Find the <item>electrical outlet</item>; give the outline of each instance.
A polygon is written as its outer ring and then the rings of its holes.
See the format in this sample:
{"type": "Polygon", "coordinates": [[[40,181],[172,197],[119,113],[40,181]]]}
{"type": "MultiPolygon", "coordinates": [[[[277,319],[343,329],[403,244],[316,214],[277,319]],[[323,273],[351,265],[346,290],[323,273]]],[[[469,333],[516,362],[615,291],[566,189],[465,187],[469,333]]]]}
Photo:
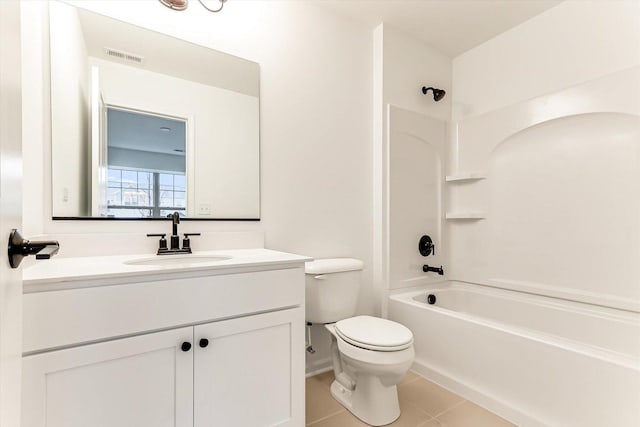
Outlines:
{"type": "Polygon", "coordinates": [[[206,203],[202,203],[198,205],[198,214],[201,215],[210,215],[211,213],[211,204],[206,203]]]}

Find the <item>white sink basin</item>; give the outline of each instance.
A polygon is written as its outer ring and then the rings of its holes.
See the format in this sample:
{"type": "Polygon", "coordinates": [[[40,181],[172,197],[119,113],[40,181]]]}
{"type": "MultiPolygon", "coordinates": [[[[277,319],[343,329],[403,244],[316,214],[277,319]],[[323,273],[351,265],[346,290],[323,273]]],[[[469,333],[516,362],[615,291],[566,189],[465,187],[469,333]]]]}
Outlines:
{"type": "Polygon", "coordinates": [[[179,256],[175,255],[164,255],[151,258],[137,259],[123,262],[124,264],[131,265],[169,266],[187,266],[204,263],[213,263],[228,260],[232,258],[228,256],[190,255],[183,255],[179,256]]]}

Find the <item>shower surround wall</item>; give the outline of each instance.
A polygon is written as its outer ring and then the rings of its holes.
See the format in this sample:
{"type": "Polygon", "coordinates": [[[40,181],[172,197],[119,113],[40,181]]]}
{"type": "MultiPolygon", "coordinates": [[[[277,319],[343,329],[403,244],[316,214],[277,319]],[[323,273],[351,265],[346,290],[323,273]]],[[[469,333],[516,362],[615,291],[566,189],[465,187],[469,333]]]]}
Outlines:
{"type": "Polygon", "coordinates": [[[459,123],[459,165],[463,171],[477,170],[479,165],[486,164],[486,179],[452,184],[451,212],[482,211],[483,219],[448,219],[452,258],[465,259],[466,287],[470,293],[422,291],[422,302],[430,292],[437,295],[433,318],[391,297],[390,317],[409,326],[414,331],[416,352],[415,369],[432,380],[522,426],[555,425],[581,426],[636,425],[640,417],[637,409],[640,398],[639,274],[640,234],[640,98],[628,97],[628,88],[640,88],[640,67],[634,67],[561,91],[466,119],[459,123]],[[574,307],[590,317],[578,320],[541,310],[543,303],[559,313],[570,313],[574,307]],[[472,295],[492,291],[501,302],[488,306],[472,295]],[[460,322],[444,320],[452,313],[439,312],[453,302],[460,322]],[[493,290],[481,284],[521,291],[493,290]],[[584,339],[589,335],[605,337],[602,341],[584,339]],[[528,298],[531,310],[517,303],[528,298]],[[509,330],[513,338],[502,335],[509,330]],[[538,329],[540,336],[529,334],[538,329]],[[484,325],[482,318],[492,319],[484,325]]]}
{"type": "Polygon", "coordinates": [[[455,58],[453,62],[453,120],[457,127],[457,137],[452,140],[453,173],[480,171],[488,176],[486,180],[451,186],[449,210],[484,210],[488,219],[475,221],[448,221],[447,233],[450,239],[450,277],[455,280],[498,286],[626,309],[640,310],[640,269],[637,262],[640,257],[640,176],[640,141],[634,140],[634,116],[605,117],[599,113],[616,112],[637,115],[640,98],[640,4],[632,1],[609,2],[567,1],[455,58]],[[618,125],[616,119],[629,124],[626,131],[618,125]],[[598,113],[592,116],[573,116],[585,113],[598,113]]]}

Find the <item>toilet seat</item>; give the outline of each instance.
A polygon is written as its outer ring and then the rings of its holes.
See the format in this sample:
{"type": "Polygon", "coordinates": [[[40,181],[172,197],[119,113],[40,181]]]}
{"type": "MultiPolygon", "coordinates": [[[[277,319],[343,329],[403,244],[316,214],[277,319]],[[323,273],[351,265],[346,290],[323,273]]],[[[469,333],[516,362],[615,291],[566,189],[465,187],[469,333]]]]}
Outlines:
{"type": "Polygon", "coordinates": [[[338,336],[346,342],[352,345],[368,350],[388,352],[401,351],[406,349],[412,345],[413,341],[413,336],[410,330],[404,326],[396,322],[386,319],[369,316],[358,316],[338,321],[335,325],[335,331],[338,336]]]}

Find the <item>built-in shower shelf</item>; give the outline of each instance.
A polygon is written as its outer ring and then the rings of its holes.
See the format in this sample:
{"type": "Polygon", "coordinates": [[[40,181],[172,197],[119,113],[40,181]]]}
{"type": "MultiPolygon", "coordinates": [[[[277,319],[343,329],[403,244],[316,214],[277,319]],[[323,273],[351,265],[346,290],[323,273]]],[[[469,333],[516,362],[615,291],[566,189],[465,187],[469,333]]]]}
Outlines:
{"type": "Polygon", "coordinates": [[[445,177],[445,181],[451,183],[470,181],[476,181],[481,180],[487,178],[480,172],[475,171],[469,172],[459,173],[455,175],[448,175],[445,177]]]}
{"type": "Polygon", "coordinates": [[[486,213],[477,211],[463,211],[459,212],[446,212],[446,220],[480,220],[486,218],[486,213]]]}

